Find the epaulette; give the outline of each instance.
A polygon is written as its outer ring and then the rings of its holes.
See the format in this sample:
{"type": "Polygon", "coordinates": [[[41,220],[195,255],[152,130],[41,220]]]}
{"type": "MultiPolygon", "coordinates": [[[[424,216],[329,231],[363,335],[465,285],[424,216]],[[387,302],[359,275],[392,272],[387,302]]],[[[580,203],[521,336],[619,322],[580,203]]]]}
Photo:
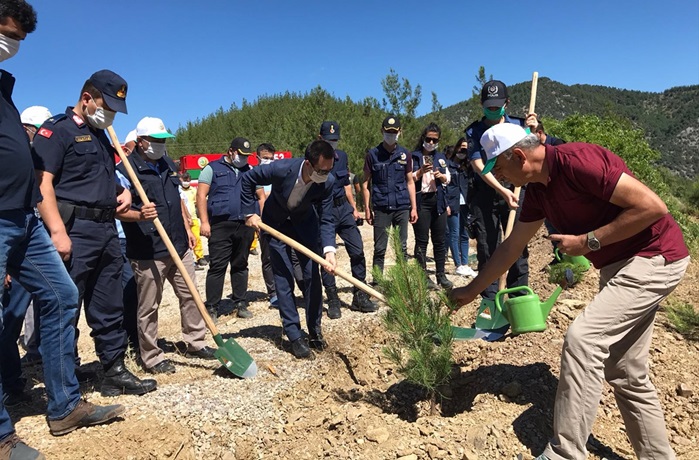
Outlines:
{"type": "Polygon", "coordinates": [[[43,123],[47,124],[51,124],[54,125],[58,122],[62,120],[67,118],[67,114],[63,113],[62,114],[56,115],[49,118],[43,123]]]}

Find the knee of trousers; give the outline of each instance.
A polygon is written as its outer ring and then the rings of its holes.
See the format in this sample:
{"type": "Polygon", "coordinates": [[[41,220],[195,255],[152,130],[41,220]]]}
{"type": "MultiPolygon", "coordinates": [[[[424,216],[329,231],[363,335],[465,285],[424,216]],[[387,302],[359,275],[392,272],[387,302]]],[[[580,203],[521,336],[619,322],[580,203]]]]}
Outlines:
{"type": "Polygon", "coordinates": [[[598,357],[602,360],[608,356],[608,348],[601,343],[600,338],[600,331],[592,330],[588,324],[581,320],[582,317],[578,317],[571,325],[565,335],[563,347],[563,353],[574,356],[579,359],[584,359],[589,360],[598,357]]]}

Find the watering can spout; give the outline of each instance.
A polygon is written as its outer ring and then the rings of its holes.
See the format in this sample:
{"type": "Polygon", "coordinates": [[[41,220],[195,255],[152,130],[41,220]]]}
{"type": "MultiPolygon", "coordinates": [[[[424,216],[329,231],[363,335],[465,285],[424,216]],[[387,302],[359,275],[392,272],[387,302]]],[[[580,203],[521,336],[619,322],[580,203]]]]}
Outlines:
{"type": "Polygon", "coordinates": [[[549,314],[552,308],[561,292],[562,292],[563,288],[559,285],[555,290],[547,301],[541,303],[542,313],[544,318],[548,317],[549,314]]]}

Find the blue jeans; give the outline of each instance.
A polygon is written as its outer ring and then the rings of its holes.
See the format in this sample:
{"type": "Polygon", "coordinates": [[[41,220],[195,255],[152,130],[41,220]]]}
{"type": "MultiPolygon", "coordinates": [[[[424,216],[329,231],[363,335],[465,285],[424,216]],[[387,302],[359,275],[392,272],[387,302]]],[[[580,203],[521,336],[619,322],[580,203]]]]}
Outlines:
{"type": "Polygon", "coordinates": [[[462,224],[462,220],[467,216],[460,213],[455,215],[452,210],[452,215],[448,216],[447,221],[447,238],[454,263],[458,267],[464,265],[468,265],[469,239],[468,234],[462,224]]]}
{"type": "MultiPolygon", "coordinates": [[[[61,419],[71,413],[80,400],[79,386],[75,373],[74,335],[75,331],[74,322],[76,317],[78,302],[78,291],[67,272],[46,230],[32,210],[0,211],[0,273],[7,273],[33,295],[39,304],[41,342],[39,347],[43,360],[44,377],[48,399],[47,414],[49,420],[61,419]]],[[[0,439],[5,438],[14,431],[9,415],[0,400],[0,439]]]]}
{"type": "Polygon", "coordinates": [[[2,387],[5,392],[19,392],[25,389],[26,379],[22,378],[22,373],[20,357],[18,346],[18,341],[26,313],[31,300],[31,295],[21,284],[13,280],[9,289],[6,289],[2,297],[2,330],[0,334],[0,374],[2,382],[2,387]]]}

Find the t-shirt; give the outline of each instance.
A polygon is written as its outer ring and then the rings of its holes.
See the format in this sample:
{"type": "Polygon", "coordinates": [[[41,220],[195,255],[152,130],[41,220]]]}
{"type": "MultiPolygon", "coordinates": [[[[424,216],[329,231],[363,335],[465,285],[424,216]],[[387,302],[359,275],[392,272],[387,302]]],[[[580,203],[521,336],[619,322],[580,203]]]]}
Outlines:
{"type": "MultiPolygon", "coordinates": [[[[569,143],[557,146],[546,145],[545,150],[549,173],[548,185],[533,182],[528,185],[519,221],[532,222],[547,218],[561,234],[578,235],[588,233],[613,221],[623,209],[609,201],[622,174],[633,175],[621,158],[600,146],[583,143],[569,143]]],[[[587,253],[586,257],[598,268],[635,256],[650,257],[660,254],[670,263],[689,256],[680,227],[668,213],[656,222],[639,233],[621,241],[604,246],[601,250],[587,253]]]]}

